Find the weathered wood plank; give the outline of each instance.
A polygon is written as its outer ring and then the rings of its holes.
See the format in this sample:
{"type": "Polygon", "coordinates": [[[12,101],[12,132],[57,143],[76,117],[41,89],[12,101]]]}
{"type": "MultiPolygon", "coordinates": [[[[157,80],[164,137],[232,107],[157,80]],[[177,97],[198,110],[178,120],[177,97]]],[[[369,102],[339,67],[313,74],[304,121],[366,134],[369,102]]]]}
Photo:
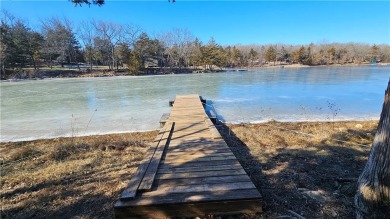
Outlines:
{"type": "Polygon", "coordinates": [[[150,191],[152,187],[155,176],[157,172],[158,167],[162,158],[163,153],[165,148],[169,141],[169,137],[174,128],[174,123],[168,123],[165,131],[152,158],[143,178],[137,190],[141,190],[150,191]]]}
{"type": "Polygon", "coordinates": [[[200,168],[205,166],[224,165],[234,164],[238,163],[237,159],[231,159],[227,160],[219,160],[211,162],[205,161],[195,161],[187,162],[165,163],[165,161],[163,159],[161,162],[163,167],[198,167],[200,168]]]}
{"type": "Polygon", "coordinates": [[[167,163],[167,162],[172,163],[180,163],[187,162],[204,161],[211,161],[224,160],[235,159],[235,156],[233,155],[229,155],[231,156],[215,157],[204,157],[194,158],[190,157],[182,158],[172,159],[168,158],[164,159],[164,162],[167,163]]]}
{"type": "Polygon", "coordinates": [[[167,151],[170,153],[182,153],[188,151],[188,153],[197,152],[204,152],[205,154],[209,153],[218,152],[228,152],[232,151],[228,148],[224,147],[207,147],[206,145],[204,146],[200,146],[192,148],[190,147],[182,147],[172,148],[168,147],[167,151]]]}
{"type": "Polygon", "coordinates": [[[172,179],[156,179],[156,184],[158,184],[158,188],[166,187],[170,187],[184,185],[208,184],[219,184],[235,182],[251,182],[249,177],[245,174],[240,174],[242,175],[226,176],[213,176],[197,178],[172,179]]]}
{"type": "Polygon", "coordinates": [[[227,152],[229,151],[221,153],[216,153],[208,154],[197,152],[199,153],[189,154],[179,154],[173,155],[175,154],[169,154],[165,157],[165,161],[174,160],[187,160],[203,158],[204,159],[209,158],[220,157],[227,158],[231,158],[235,155],[231,152],[227,152]]]}
{"type": "Polygon", "coordinates": [[[215,153],[219,153],[232,152],[229,149],[225,148],[208,149],[200,148],[199,149],[197,148],[193,150],[179,149],[171,149],[171,151],[168,147],[167,153],[171,154],[172,155],[186,154],[186,150],[188,154],[197,153],[211,154],[215,153]]]}
{"type": "Polygon", "coordinates": [[[255,189],[255,187],[252,182],[248,181],[249,182],[237,182],[218,184],[186,185],[177,186],[169,187],[159,187],[158,190],[146,193],[145,194],[144,192],[145,196],[170,195],[176,193],[192,193],[199,192],[204,193],[208,192],[211,193],[223,191],[239,190],[246,189],[255,189]]]}
{"type": "Polygon", "coordinates": [[[224,142],[220,141],[212,141],[205,139],[198,139],[182,141],[184,140],[179,138],[175,139],[174,137],[175,137],[174,135],[169,146],[170,148],[187,147],[193,148],[194,147],[203,147],[212,148],[217,147],[226,148],[230,148],[224,142]]]}
{"type": "Polygon", "coordinates": [[[190,217],[193,218],[198,217],[203,218],[207,218],[208,215],[221,215],[244,214],[250,216],[262,212],[261,202],[258,200],[241,200],[237,201],[229,201],[213,202],[201,203],[181,204],[179,208],[178,206],[173,204],[168,205],[164,205],[154,206],[156,205],[146,206],[129,207],[119,208],[115,208],[115,218],[128,218],[130,214],[137,218],[166,218],[179,217],[186,218],[190,217]]]}
{"type": "Polygon", "coordinates": [[[148,168],[143,167],[144,174],[134,194],[135,199],[121,198],[115,205],[115,217],[143,217],[150,218],[183,217],[193,217],[214,214],[222,215],[233,213],[257,213],[261,211],[261,196],[240,164],[204,111],[199,95],[177,95],[170,116],[166,120],[166,124],[175,123],[173,132],[166,136],[166,131],[160,138],[150,156],[148,168]]]}
{"type": "Polygon", "coordinates": [[[245,174],[247,173],[242,169],[238,169],[240,170],[232,170],[212,171],[202,171],[198,172],[182,173],[165,173],[158,174],[157,173],[156,178],[161,179],[171,179],[190,178],[204,177],[213,176],[229,176],[245,174]]]}
{"type": "MultiPolygon", "coordinates": [[[[211,142],[207,143],[208,142],[193,142],[192,147],[191,144],[185,143],[176,142],[169,145],[168,150],[173,151],[192,151],[197,150],[195,151],[202,150],[229,150],[230,152],[230,148],[223,144],[220,144],[216,143],[212,144],[211,142]]],[[[171,141],[172,143],[172,138],[171,141]]]]}
{"type": "Polygon", "coordinates": [[[159,168],[158,172],[156,173],[176,173],[185,172],[204,171],[210,171],[231,170],[237,170],[242,168],[241,165],[237,164],[233,165],[221,165],[215,166],[217,165],[209,166],[205,166],[200,169],[199,167],[184,167],[173,168],[165,167],[159,168]]]}
{"type": "Polygon", "coordinates": [[[229,148],[225,143],[221,142],[216,142],[208,141],[205,139],[200,138],[186,141],[183,141],[183,139],[175,138],[177,139],[172,138],[171,141],[170,148],[187,147],[189,147],[189,149],[199,147],[204,147],[211,148],[218,147],[225,148],[229,148]]]}
{"type": "Polygon", "coordinates": [[[136,195],[139,186],[143,178],[152,158],[163,135],[165,131],[165,129],[159,132],[159,133],[153,142],[151,147],[148,150],[135,173],[131,179],[128,185],[122,193],[120,198],[123,200],[126,199],[134,199],[136,195]]]}
{"type": "Polygon", "coordinates": [[[227,150],[219,151],[213,150],[210,152],[202,151],[184,152],[172,152],[168,154],[167,154],[166,158],[172,158],[177,159],[175,158],[195,157],[199,157],[218,156],[229,156],[234,155],[231,151],[227,150]]]}
{"type": "Polygon", "coordinates": [[[120,201],[115,204],[115,207],[135,206],[156,205],[164,203],[165,204],[173,204],[190,203],[199,202],[218,201],[247,200],[260,199],[261,197],[257,189],[241,189],[243,190],[238,190],[207,192],[183,193],[175,193],[168,195],[164,194],[156,195],[150,192],[140,194],[139,198],[132,200],[126,202],[120,201]]]}
{"type": "Polygon", "coordinates": [[[209,118],[206,118],[205,120],[206,124],[209,129],[211,133],[211,138],[216,139],[222,139],[222,137],[219,132],[216,128],[212,122],[209,118]]]}
{"type": "Polygon", "coordinates": [[[169,117],[169,113],[164,113],[160,119],[159,124],[160,122],[160,128],[164,127],[165,124],[169,117]]]}

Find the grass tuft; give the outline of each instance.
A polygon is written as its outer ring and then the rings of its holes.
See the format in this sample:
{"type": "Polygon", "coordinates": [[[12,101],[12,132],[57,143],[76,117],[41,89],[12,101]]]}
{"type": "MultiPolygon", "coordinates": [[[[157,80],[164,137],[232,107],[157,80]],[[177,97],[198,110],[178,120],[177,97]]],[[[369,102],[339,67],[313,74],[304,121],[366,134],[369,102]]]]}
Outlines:
{"type": "Polygon", "coordinates": [[[10,162],[12,162],[27,158],[29,157],[40,153],[40,151],[32,146],[26,146],[15,149],[11,152],[8,159],[7,158],[7,163],[10,162]]]}
{"type": "Polygon", "coordinates": [[[53,159],[57,161],[61,161],[64,160],[72,155],[78,154],[76,153],[80,151],[78,144],[72,141],[70,142],[61,143],[55,146],[52,151],[48,154],[48,158],[51,159],[53,159]]]}

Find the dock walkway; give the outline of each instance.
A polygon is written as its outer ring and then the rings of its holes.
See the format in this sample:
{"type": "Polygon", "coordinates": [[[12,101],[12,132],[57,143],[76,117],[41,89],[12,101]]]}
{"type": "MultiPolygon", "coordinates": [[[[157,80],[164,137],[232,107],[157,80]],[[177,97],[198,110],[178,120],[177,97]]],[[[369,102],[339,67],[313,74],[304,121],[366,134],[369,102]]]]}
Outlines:
{"type": "Polygon", "coordinates": [[[177,95],[169,117],[160,131],[128,185],[115,205],[115,218],[143,217],[147,218],[192,217],[210,215],[220,215],[244,213],[253,214],[261,212],[261,196],[236,158],[206,114],[198,95],[177,95]]]}

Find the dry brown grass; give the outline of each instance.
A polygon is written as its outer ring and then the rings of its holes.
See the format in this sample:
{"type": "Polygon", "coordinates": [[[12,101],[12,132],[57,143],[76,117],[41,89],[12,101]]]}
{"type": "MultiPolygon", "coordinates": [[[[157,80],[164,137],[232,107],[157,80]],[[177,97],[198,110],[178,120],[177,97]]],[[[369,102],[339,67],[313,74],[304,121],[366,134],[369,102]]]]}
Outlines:
{"type": "Polygon", "coordinates": [[[157,132],[147,132],[145,133],[135,133],[73,138],[61,138],[49,140],[40,140],[27,142],[7,143],[0,143],[0,152],[4,157],[4,164],[1,171],[1,194],[2,218],[113,218],[113,203],[124,188],[140,162],[148,146],[148,142],[155,138],[157,132]]]}
{"type": "Polygon", "coordinates": [[[263,124],[245,124],[231,125],[220,127],[220,132],[253,181],[264,197],[265,212],[261,217],[268,218],[275,218],[283,216],[295,216],[287,211],[293,211],[307,218],[355,218],[353,203],[353,199],[356,189],[356,181],[362,170],[367,159],[375,133],[377,121],[366,121],[364,122],[337,122],[285,123],[271,122],[263,124]]]}
{"type": "MultiPolygon", "coordinates": [[[[360,173],[367,158],[370,148],[350,143],[337,142],[331,139],[338,139],[361,144],[371,144],[377,122],[368,122],[304,123],[278,123],[230,125],[219,128],[224,138],[264,197],[264,212],[259,218],[276,218],[282,216],[293,216],[287,210],[291,210],[307,218],[354,218],[353,211],[352,197],[355,192],[355,180],[360,173]],[[311,135],[299,134],[286,129],[310,134],[311,135]]],[[[154,132],[121,134],[72,138],[64,138],[0,144],[0,154],[5,158],[1,171],[1,194],[2,218],[113,218],[113,205],[137,168],[148,146],[148,142],[153,140],[158,133],[154,132]]]]}

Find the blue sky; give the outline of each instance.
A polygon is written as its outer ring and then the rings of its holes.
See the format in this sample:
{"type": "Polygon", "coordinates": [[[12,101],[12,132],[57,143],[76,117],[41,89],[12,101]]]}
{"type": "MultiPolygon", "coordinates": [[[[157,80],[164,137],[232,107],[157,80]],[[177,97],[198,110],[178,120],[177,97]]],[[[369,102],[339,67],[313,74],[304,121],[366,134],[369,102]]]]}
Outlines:
{"type": "Polygon", "coordinates": [[[218,43],[225,45],[230,44],[265,44],[274,43],[303,44],[327,42],[357,42],[373,44],[390,44],[390,1],[193,1],[179,0],[175,3],[170,3],[166,0],[153,1],[107,0],[105,5],[101,7],[93,6],[76,7],[67,0],[35,1],[1,0],[1,9],[5,10],[18,17],[28,20],[31,26],[39,28],[40,20],[53,16],[69,18],[76,25],[82,21],[92,19],[111,21],[119,23],[132,23],[141,26],[143,30],[152,36],[156,33],[167,31],[173,28],[186,28],[205,43],[213,36],[218,43]]]}

